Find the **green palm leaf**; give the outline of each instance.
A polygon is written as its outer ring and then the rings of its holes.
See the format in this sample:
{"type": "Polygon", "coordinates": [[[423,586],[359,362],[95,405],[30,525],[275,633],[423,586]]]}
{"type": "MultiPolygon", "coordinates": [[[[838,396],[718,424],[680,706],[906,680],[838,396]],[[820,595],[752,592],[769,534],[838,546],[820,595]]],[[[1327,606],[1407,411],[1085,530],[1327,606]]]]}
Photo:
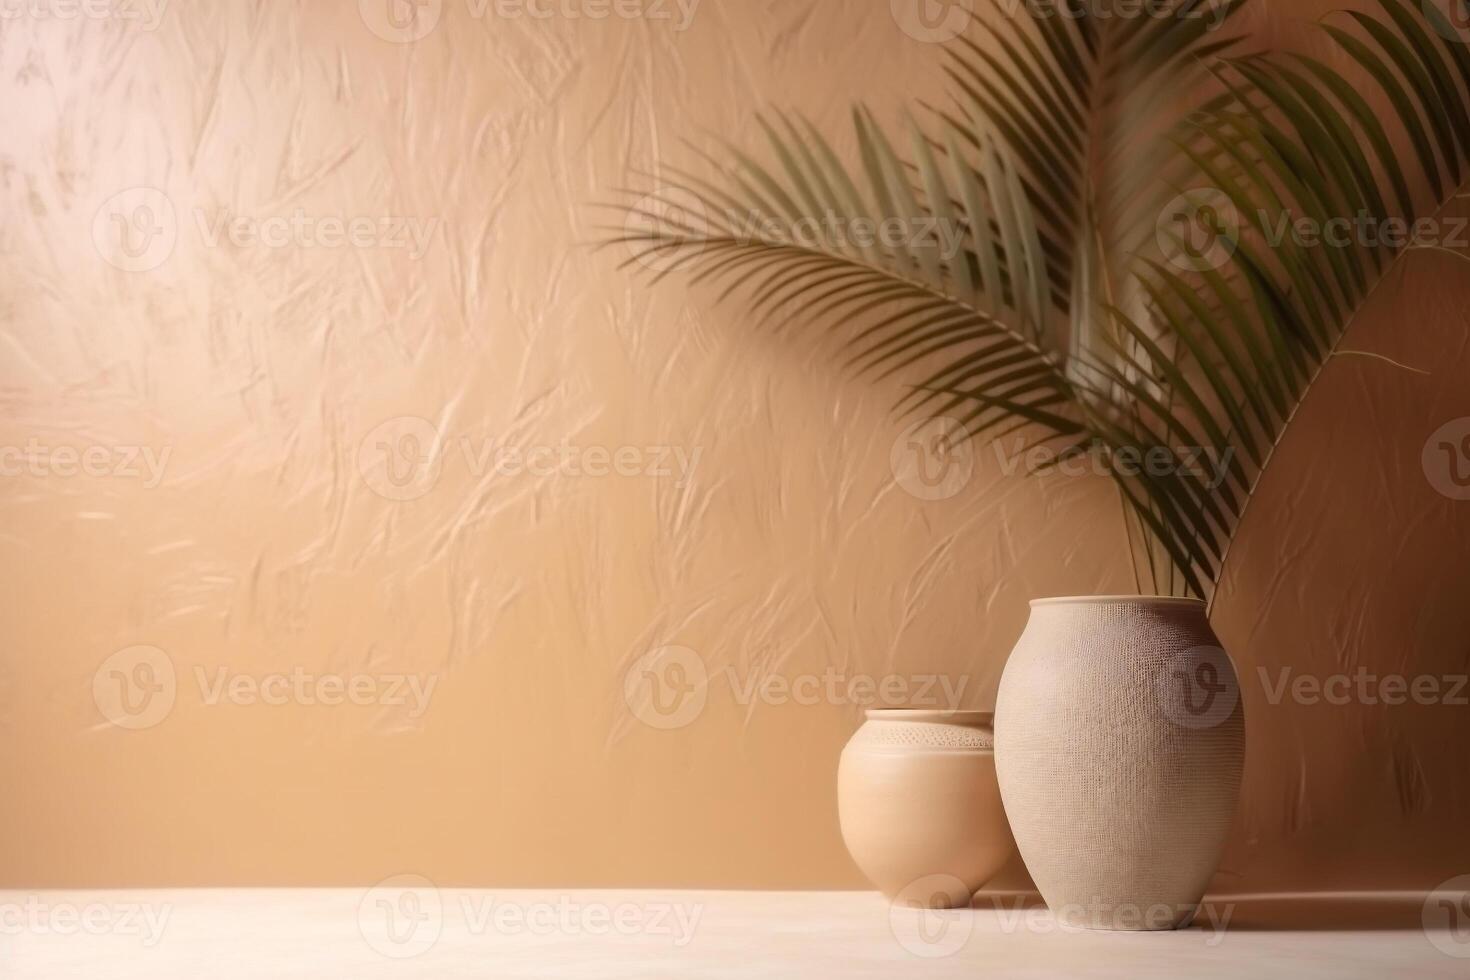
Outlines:
{"type": "Polygon", "coordinates": [[[1311,388],[1338,352],[1356,315],[1411,249],[1381,241],[1318,245],[1281,234],[1299,217],[1323,227],[1439,213],[1470,172],[1470,49],[1432,6],[1406,0],[1376,0],[1383,14],[1349,13],[1326,18],[1321,29],[1343,52],[1336,64],[1300,55],[1244,54],[1228,26],[1248,0],[1179,0],[1142,7],[1168,16],[1100,17],[1082,0],[997,1],[983,31],[958,40],[945,54],[955,98],[893,140],[865,108],[852,113],[858,166],[850,169],[809,121],[778,114],[760,119],[773,167],[732,146],[705,158],[708,176],[667,167],[654,193],[623,209],[625,224],[611,235],[659,277],[681,272],[742,297],[761,321],[833,328],[848,365],[882,376],[916,375],[904,411],[956,416],[977,439],[1029,427],[1040,444],[1058,439],[1066,459],[1087,452],[1172,456],[1180,446],[1202,451],[1219,467],[1217,478],[1185,466],[1113,469],[1128,528],[1144,534],[1143,557],[1153,591],[1213,596],[1257,486],[1311,388]],[[1186,262],[1188,228],[1164,223],[1171,200],[1192,203],[1202,187],[1237,218],[1224,262],[1186,262]],[[899,234],[862,236],[860,228],[898,228],[899,234]],[[1377,105],[1392,106],[1396,118],[1385,122],[1377,105]]]}
{"type": "MultiPolygon", "coordinates": [[[[1408,228],[1420,213],[1436,219],[1470,188],[1470,49],[1416,2],[1377,0],[1385,19],[1354,12],[1329,19],[1323,28],[1357,69],[1352,75],[1305,56],[1225,58],[1221,77],[1241,101],[1195,120],[1200,142],[1184,147],[1240,216],[1241,238],[1227,268],[1197,273],[1147,261],[1137,270],[1160,315],[1155,325],[1188,344],[1204,371],[1198,395],[1167,413],[1153,412],[1171,427],[1197,423],[1216,440],[1223,431],[1246,480],[1232,479],[1193,505],[1156,487],[1143,486],[1143,496],[1162,513],[1163,533],[1178,539],[1170,551],[1189,553],[1190,571],[1211,596],[1225,570],[1231,544],[1259,484],[1301,405],[1338,353],[1357,315],[1414,249],[1380,234],[1358,236],[1358,228],[1408,228]],[[1300,216],[1312,219],[1317,228],[1352,229],[1353,235],[1336,243],[1301,241],[1279,232],[1300,216]],[[1224,319],[1206,315],[1194,298],[1202,287],[1215,292],[1233,313],[1224,319]],[[1408,146],[1425,185],[1416,199],[1397,145],[1408,146]],[[1370,108],[1374,91],[1397,115],[1388,128],[1370,108]],[[1234,174],[1212,168],[1210,150],[1239,164],[1234,174]],[[1222,271],[1236,275],[1235,285],[1227,284],[1222,271]]],[[[1172,378],[1174,390],[1192,390],[1190,379],[1172,378]]]]}

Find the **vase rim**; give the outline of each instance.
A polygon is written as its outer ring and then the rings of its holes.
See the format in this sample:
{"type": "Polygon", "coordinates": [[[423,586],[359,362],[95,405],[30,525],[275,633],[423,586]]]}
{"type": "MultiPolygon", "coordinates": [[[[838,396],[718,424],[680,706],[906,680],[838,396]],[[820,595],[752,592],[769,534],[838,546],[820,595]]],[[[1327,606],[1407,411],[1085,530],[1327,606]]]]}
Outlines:
{"type": "Polygon", "coordinates": [[[955,710],[940,708],[912,709],[893,708],[867,708],[864,715],[870,720],[911,721],[922,721],[969,726],[993,724],[995,711],[965,710],[955,710]]]}
{"type": "Polygon", "coordinates": [[[1174,606],[1198,608],[1204,608],[1206,604],[1202,599],[1179,597],[1130,595],[1099,595],[1097,596],[1072,596],[1040,598],[1031,600],[1030,606],[1093,604],[1125,604],[1141,606],[1174,606]]]}

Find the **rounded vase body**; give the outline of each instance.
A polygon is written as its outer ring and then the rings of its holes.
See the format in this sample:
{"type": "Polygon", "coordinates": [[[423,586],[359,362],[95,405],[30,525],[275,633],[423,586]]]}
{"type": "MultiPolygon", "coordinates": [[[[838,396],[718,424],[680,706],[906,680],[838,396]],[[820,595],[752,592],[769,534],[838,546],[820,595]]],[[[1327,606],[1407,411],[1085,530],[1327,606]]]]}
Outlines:
{"type": "Polygon", "coordinates": [[[1216,869],[1237,800],[1244,755],[1244,720],[1236,672],[1207,622],[1204,603],[1186,599],[1090,597],[1033,601],[1030,619],[1005,668],[999,689],[995,722],[998,780],[1018,849],[1041,894],[1061,922],[1090,928],[1125,930],[1171,929],[1189,925],[1216,869]]]}
{"type": "Polygon", "coordinates": [[[1014,849],[996,781],[991,712],[868,710],[865,722],[844,748],[839,766],[838,797],[841,831],[850,854],[869,880],[891,899],[926,907],[944,908],[968,905],[974,892],[1001,869],[1014,849]]]}

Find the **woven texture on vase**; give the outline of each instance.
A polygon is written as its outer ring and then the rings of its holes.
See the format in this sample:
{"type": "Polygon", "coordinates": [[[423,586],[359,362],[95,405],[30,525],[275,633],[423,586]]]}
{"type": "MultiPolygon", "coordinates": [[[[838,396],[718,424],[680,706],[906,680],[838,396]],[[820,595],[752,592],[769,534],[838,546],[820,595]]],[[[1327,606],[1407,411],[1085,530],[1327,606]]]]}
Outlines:
{"type": "Polygon", "coordinates": [[[1244,755],[1244,724],[1237,676],[1197,601],[1136,599],[1039,600],[1005,669],[998,694],[995,727],[997,772],[1003,801],[1021,855],[1044,899],[1063,922],[1104,930],[1179,928],[1190,921],[1216,868],[1237,800],[1244,755]]]}

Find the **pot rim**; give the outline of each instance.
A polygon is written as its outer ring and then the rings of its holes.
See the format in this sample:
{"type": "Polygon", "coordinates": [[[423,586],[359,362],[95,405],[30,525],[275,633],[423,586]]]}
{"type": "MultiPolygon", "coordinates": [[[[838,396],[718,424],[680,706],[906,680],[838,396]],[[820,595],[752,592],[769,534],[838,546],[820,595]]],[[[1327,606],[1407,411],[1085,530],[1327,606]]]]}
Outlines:
{"type": "Polygon", "coordinates": [[[1206,605],[1204,600],[1194,598],[1159,596],[1127,595],[1099,595],[1095,596],[1069,596],[1032,599],[1029,605],[1034,608],[1039,606],[1073,604],[1125,604],[1141,606],[1172,606],[1204,609],[1206,605]]]}
{"type": "Polygon", "coordinates": [[[966,726],[987,725],[993,724],[995,711],[946,709],[942,708],[910,709],[898,708],[865,708],[865,717],[870,720],[885,721],[919,721],[966,726]]]}

